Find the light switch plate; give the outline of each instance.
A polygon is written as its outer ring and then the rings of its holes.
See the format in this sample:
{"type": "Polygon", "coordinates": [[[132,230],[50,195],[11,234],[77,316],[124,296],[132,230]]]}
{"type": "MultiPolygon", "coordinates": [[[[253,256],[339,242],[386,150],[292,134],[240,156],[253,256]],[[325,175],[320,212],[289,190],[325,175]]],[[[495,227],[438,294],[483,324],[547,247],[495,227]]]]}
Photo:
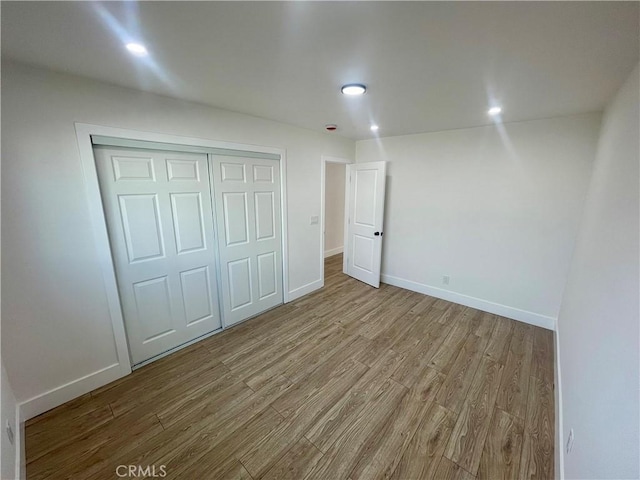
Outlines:
{"type": "Polygon", "coordinates": [[[317,216],[311,216],[310,219],[310,223],[311,225],[315,225],[319,223],[319,217],[317,216]]]}

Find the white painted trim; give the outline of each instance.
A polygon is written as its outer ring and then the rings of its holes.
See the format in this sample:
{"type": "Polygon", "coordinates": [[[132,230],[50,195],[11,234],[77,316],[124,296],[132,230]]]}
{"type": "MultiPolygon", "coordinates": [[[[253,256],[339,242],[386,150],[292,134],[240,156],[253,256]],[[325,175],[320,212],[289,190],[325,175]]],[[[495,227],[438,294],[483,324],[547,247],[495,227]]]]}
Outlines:
{"type": "Polygon", "coordinates": [[[555,477],[559,480],[564,480],[564,455],[565,449],[563,423],[562,394],[561,366],[560,363],[560,351],[559,328],[556,320],[554,336],[555,352],[554,351],[555,369],[555,409],[557,421],[556,430],[556,449],[558,457],[558,461],[555,470],[555,477]]]}
{"type": "MultiPolygon", "coordinates": [[[[350,216],[350,205],[351,197],[350,193],[351,189],[351,165],[347,165],[345,168],[345,196],[344,209],[343,246],[348,248],[349,244],[350,216]]],[[[348,249],[347,254],[343,256],[343,273],[348,275],[348,249]]]]}
{"type": "Polygon", "coordinates": [[[321,280],[317,280],[297,288],[293,290],[289,293],[289,301],[293,301],[323,287],[323,284],[321,280]]]}
{"type": "Polygon", "coordinates": [[[448,290],[443,289],[385,274],[381,274],[381,281],[385,283],[452,302],[509,318],[554,331],[555,322],[555,318],[542,315],[532,312],[512,307],[469,296],[448,290]]]}
{"type": "Polygon", "coordinates": [[[344,249],[343,247],[338,247],[333,249],[327,250],[324,251],[324,258],[327,258],[338,254],[343,253],[344,249]]]}
{"type": "Polygon", "coordinates": [[[212,155],[259,159],[280,160],[280,155],[268,153],[239,150],[235,150],[204,147],[190,145],[161,143],[111,137],[107,137],[96,135],[92,135],[92,145],[97,146],[116,147],[128,149],[162,150],[166,151],[212,155]]]}
{"type": "MultiPolygon", "coordinates": [[[[320,269],[320,277],[321,287],[324,286],[324,282],[325,278],[324,273],[324,260],[327,256],[324,250],[325,246],[325,203],[326,163],[335,163],[348,165],[354,163],[354,160],[326,155],[321,155],[321,199],[320,222],[320,250],[319,257],[320,261],[319,265],[320,269]]],[[[347,167],[345,167],[345,185],[346,183],[347,167]]],[[[346,218],[347,210],[345,210],[345,228],[347,220],[346,218]]],[[[346,192],[345,195],[345,206],[347,202],[346,192]]]]}
{"type": "Polygon", "coordinates": [[[116,363],[114,364],[55,388],[20,403],[19,408],[21,420],[27,420],[65,403],[71,400],[109,383],[123,376],[121,372],[120,364],[116,363]]]}
{"type": "Polygon", "coordinates": [[[353,160],[341,157],[338,157],[326,155],[322,155],[321,157],[324,163],[325,162],[333,163],[346,164],[350,164],[355,163],[353,160]]]}
{"type": "Polygon", "coordinates": [[[324,263],[325,233],[325,210],[326,212],[325,203],[326,163],[325,156],[321,156],[320,162],[321,166],[320,212],[320,245],[319,266],[321,287],[323,287],[325,283],[324,263]]]}
{"type": "Polygon", "coordinates": [[[120,367],[121,376],[128,375],[131,371],[131,363],[117,284],[102,202],[93,149],[90,135],[100,133],[101,128],[88,125],[75,123],[76,133],[84,177],[85,189],[93,231],[93,235],[106,293],[116,348],[118,363],[120,367]]]}
{"type": "Polygon", "coordinates": [[[15,426],[16,430],[15,443],[16,447],[15,460],[15,470],[14,472],[15,478],[21,480],[26,479],[26,452],[25,429],[25,420],[21,416],[21,411],[19,405],[17,405],[15,416],[15,426]]]}
{"type": "Polygon", "coordinates": [[[282,155],[285,150],[276,147],[236,143],[193,137],[128,129],[90,124],[76,123],[76,132],[81,131],[90,135],[96,135],[134,140],[164,143],[191,146],[210,148],[219,148],[235,150],[241,150],[258,153],[269,153],[278,155],[282,155]]]}
{"type": "Polygon", "coordinates": [[[282,251],[283,271],[283,303],[287,303],[291,301],[291,295],[289,291],[289,270],[288,227],[287,191],[287,159],[286,150],[282,149],[280,152],[280,159],[281,205],[282,251]]]}
{"type": "Polygon", "coordinates": [[[282,217],[283,277],[283,295],[285,303],[289,301],[288,286],[288,244],[287,240],[288,220],[286,198],[286,151],[281,148],[226,142],[214,140],[159,133],[80,123],[76,123],[75,127],[80,157],[84,174],[86,195],[92,224],[95,243],[106,292],[118,359],[119,376],[108,381],[111,381],[131,373],[131,363],[119,296],[105,219],[91,139],[91,135],[95,135],[133,140],[211,148],[220,148],[253,152],[275,154],[280,156],[282,217]]]}

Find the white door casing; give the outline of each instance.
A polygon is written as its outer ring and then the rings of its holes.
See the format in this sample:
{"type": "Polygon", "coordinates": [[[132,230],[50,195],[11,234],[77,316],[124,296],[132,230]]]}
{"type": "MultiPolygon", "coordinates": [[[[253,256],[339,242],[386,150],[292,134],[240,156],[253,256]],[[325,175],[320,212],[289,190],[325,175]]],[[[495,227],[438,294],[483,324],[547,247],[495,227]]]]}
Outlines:
{"type": "Polygon", "coordinates": [[[211,155],[212,173],[214,185],[222,293],[225,325],[229,326],[283,303],[283,286],[280,188],[280,162],[276,160],[215,155],[211,155]]]}
{"type": "Polygon", "coordinates": [[[201,154],[108,147],[95,147],[94,152],[124,318],[132,364],[136,365],[189,341],[221,328],[216,272],[215,243],[207,154],[201,154]]]}
{"type": "Polygon", "coordinates": [[[379,162],[361,163],[347,165],[347,175],[349,184],[348,209],[348,221],[345,236],[345,268],[344,273],[375,287],[378,288],[380,283],[381,258],[383,237],[384,207],[386,175],[386,162],[379,162]]]}

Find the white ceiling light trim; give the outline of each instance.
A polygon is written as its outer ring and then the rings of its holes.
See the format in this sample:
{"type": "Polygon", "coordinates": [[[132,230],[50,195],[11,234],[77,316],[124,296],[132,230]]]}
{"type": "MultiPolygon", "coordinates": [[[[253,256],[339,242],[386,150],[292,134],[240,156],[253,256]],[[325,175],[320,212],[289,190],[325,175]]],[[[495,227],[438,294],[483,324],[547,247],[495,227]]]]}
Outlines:
{"type": "Polygon", "coordinates": [[[501,113],[502,112],[502,108],[498,106],[494,106],[489,109],[487,113],[492,116],[495,116],[501,113]]]}
{"type": "Polygon", "coordinates": [[[366,91],[366,86],[362,84],[347,84],[343,86],[342,85],[341,91],[343,94],[353,96],[361,95],[365,93],[366,91]]]}

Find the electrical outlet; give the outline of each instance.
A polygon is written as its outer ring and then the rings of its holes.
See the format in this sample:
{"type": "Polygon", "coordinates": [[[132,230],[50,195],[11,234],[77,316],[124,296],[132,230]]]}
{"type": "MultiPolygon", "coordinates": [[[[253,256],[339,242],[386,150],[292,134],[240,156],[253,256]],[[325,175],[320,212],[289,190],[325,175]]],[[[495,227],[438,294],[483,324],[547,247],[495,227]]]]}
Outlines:
{"type": "Polygon", "coordinates": [[[570,430],[566,446],[566,451],[568,455],[572,450],[574,442],[574,431],[575,430],[571,429],[570,430]]]}
{"type": "Polygon", "coordinates": [[[6,424],[6,433],[9,441],[13,446],[14,442],[14,433],[12,428],[11,425],[7,419],[6,424]]]}
{"type": "Polygon", "coordinates": [[[450,276],[446,275],[442,277],[442,284],[445,285],[449,285],[450,281],[450,276]]]}

